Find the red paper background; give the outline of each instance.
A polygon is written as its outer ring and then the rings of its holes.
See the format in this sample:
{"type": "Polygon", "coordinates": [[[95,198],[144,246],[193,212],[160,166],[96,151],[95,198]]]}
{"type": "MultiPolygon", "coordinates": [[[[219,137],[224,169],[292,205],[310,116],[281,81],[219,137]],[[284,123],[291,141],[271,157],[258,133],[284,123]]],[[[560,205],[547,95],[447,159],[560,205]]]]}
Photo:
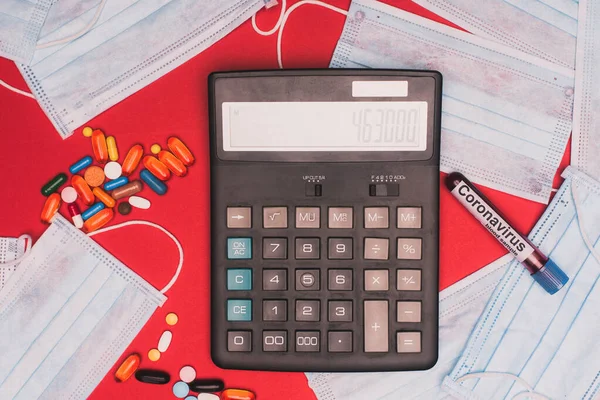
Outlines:
{"type": "MultiPolygon", "coordinates": [[[[276,69],[276,35],[262,38],[253,31],[249,21],[230,35],[195,58],[91,121],[90,126],[97,127],[116,137],[122,158],[131,144],[142,143],[148,153],[151,144],[158,143],[165,147],[167,136],[178,135],[191,148],[197,159],[186,178],[170,178],[168,195],[158,198],[148,188],[142,193],[154,203],[150,211],[135,210],[127,217],[117,216],[114,223],[137,218],[160,223],[177,236],[184,247],[185,261],[182,274],[168,296],[165,306],[157,311],[125,353],[138,352],[144,356],[142,367],[166,370],[177,380],[179,369],[185,365],[194,365],[200,377],[224,379],[227,386],[252,389],[260,399],[315,399],[303,374],[223,370],[215,367],[210,360],[209,313],[210,292],[209,283],[209,178],[207,92],[207,76],[211,71],[228,70],[276,69]],[[175,334],[171,347],[158,362],[152,363],[145,357],[150,348],[156,347],[158,339],[166,328],[175,334]],[[176,312],[180,318],[179,325],[169,328],[163,319],[168,312],[176,312]]],[[[78,132],[63,142],[35,101],[0,88],[0,164],[2,173],[0,195],[0,236],[16,236],[27,232],[37,239],[46,228],[38,219],[44,200],[39,188],[59,172],[67,172],[70,164],[91,152],[90,141],[78,132]]],[[[448,286],[504,254],[503,248],[442,188],[441,193],[441,258],[440,290],[448,286]]],[[[287,68],[322,68],[327,67],[344,22],[343,16],[323,8],[307,5],[293,13],[287,24],[283,40],[283,63],[287,68]]],[[[176,265],[176,248],[168,238],[146,227],[129,227],[96,237],[101,245],[158,288],[170,279],[176,265]]],[[[91,399],[172,399],[171,385],[157,386],[140,384],[133,379],[125,383],[115,383],[112,370],[92,395],[91,399]]],[[[546,206],[484,188],[483,192],[501,209],[520,231],[528,232],[546,206]]],[[[12,62],[0,58],[0,79],[25,90],[26,86],[12,62]]],[[[265,29],[272,27],[279,15],[279,7],[259,13],[259,25],[265,29]]],[[[439,19],[407,0],[386,2],[434,19],[439,19]]],[[[347,9],[350,0],[327,0],[331,4],[347,9]]],[[[564,168],[568,159],[568,153],[561,164],[564,168]]]]}

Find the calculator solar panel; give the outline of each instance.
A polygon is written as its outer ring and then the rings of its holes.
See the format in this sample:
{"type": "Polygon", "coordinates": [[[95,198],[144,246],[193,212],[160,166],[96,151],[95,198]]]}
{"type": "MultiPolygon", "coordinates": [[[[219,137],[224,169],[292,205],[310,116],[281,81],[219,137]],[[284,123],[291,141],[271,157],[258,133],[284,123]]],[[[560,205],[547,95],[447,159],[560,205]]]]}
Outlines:
{"type": "Polygon", "coordinates": [[[438,351],[438,306],[439,162],[442,76],[437,72],[392,70],[291,70],[213,73],[209,78],[210,110],[211,192],[211,351],[213,360],[220,368],[289,371],[384,371],[428,369],[436,363],[438,351]]]}

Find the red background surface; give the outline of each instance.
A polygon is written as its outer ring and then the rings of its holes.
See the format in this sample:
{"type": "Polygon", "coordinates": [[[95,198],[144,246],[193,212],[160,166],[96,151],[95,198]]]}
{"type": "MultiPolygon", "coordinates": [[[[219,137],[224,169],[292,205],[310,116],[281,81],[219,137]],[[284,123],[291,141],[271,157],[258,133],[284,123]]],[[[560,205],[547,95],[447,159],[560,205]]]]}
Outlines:
{"type": "MultiPolygon", "coordinates": [[[[150,210],[135,210],[127,217],[117,216],[113,223],[134,219],[148,220],[162,225],[178,237],[185,251],[185,263],[179,280],[167,294],[169,298],[164,307],[156,312],[121,359],[133,351],[143,355],[142,367],[166,370],[176,381],[180,367],[194,365],[200,377],[223,379],[228,387],[252,389],[260,400],[291,399],[315,399],[303,374],[222,370],[213,365],[210,358],[209,313],[210,296],[209,277],[209,177],[207,91],[207,76],[211,71],[227,70],[276,69],[276,35],[262,38],[253,31],[248,21],[230,35],[190,61],[91,121],[89,125],[116,137],[121,156],[135,143],[141,143],[149,154],[150,144],[158,143],[165,147],[167,136],[178,135],[191,149],[198,160],[185,178],[171,178],[167,195],[159,198],[146,188],[142,194],[154,203],[150,210]],[[166,328],[174,333],[172,345],[157,363],[150,362],[146,357],[148,350],[157,346],[158,339],[166,328]],[[163,319],[168,312],[176,312],[180,318],[179,324],[169,328],[163,319]]],[[[35,101],[0,88],[0,163],[2,175],[0,186],[0,236],[16,236],[28,232],[36,240],[47,227],[38,221],[44,198],[40,193],[41,185],[60,172],[68,172],[68,166],[91,152],[90,140],[82,136],[80,129],[68,140],[61,139],[35,101]]],[[[504,254],[504,249],[441,187],[441,234],[440,289],[445,288],[504,254]]],[[[344,23],[344,16],[310,4],[293,13],[286,26],[283,41],[283,61],[286,68],[327,68],[344,23]]],[[[159,289],[171,278],[177,262],[176,248],[168,238],[146,227],[129,227],[94,237],[102,246],[159,289]]],[[[172,399],[171,385],[159,386],[141,384],[134,379],[120,384],[113,381],[114,368],[93,393],[91,399],[172,399]]],[[[528,233],[546,206],[482,187],[483,192],[501,209],[520,231],[528,233]]],[[[25,90],[26,86],[13,62],[0,58],[0,79],[25,90]]],[[[259,13],[258,24],[264,29],[270,29],[279,16],[279,7],[259,13]]],[[[385,2],[434,19],[441,20],[407,0],[385,2]]],[[[327,0],[331,4],[347,9],[350,0],[327,0]]],[[[568,153],[563,160],[563,168],[568,160],[568,153]]]]}

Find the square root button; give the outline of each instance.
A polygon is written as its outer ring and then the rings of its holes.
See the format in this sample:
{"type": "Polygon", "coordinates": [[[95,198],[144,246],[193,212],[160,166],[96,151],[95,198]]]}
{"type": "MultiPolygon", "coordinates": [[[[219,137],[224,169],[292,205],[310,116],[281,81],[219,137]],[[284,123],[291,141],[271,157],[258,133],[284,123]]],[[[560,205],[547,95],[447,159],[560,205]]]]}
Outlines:
{"type": "Polygon", "coordinates": [[[252,259],[252,238],[227,238],[227,259],[252,259]]]}

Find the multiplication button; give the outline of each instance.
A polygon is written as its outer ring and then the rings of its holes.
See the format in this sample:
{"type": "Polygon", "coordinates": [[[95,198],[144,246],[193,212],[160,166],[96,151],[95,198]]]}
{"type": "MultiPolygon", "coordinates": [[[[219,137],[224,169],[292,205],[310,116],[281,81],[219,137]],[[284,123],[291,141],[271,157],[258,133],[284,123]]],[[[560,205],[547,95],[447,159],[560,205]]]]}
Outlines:
{"type": "Polygon", "coordinates": [[[365,291],[385,291],[389,290],[389,270],[364,270],[364,279],[365,291]]]}
{"type": "Polygon", "coordinates": [[[287,352],[287,331],[263,331],[263,352],[287,352]]]}
{"type": "Polygon", "coordinates": [[[252,331],[228,331],[227,343],[227,347],[229,352],[250,352],[252,349],[252,331]]]}

